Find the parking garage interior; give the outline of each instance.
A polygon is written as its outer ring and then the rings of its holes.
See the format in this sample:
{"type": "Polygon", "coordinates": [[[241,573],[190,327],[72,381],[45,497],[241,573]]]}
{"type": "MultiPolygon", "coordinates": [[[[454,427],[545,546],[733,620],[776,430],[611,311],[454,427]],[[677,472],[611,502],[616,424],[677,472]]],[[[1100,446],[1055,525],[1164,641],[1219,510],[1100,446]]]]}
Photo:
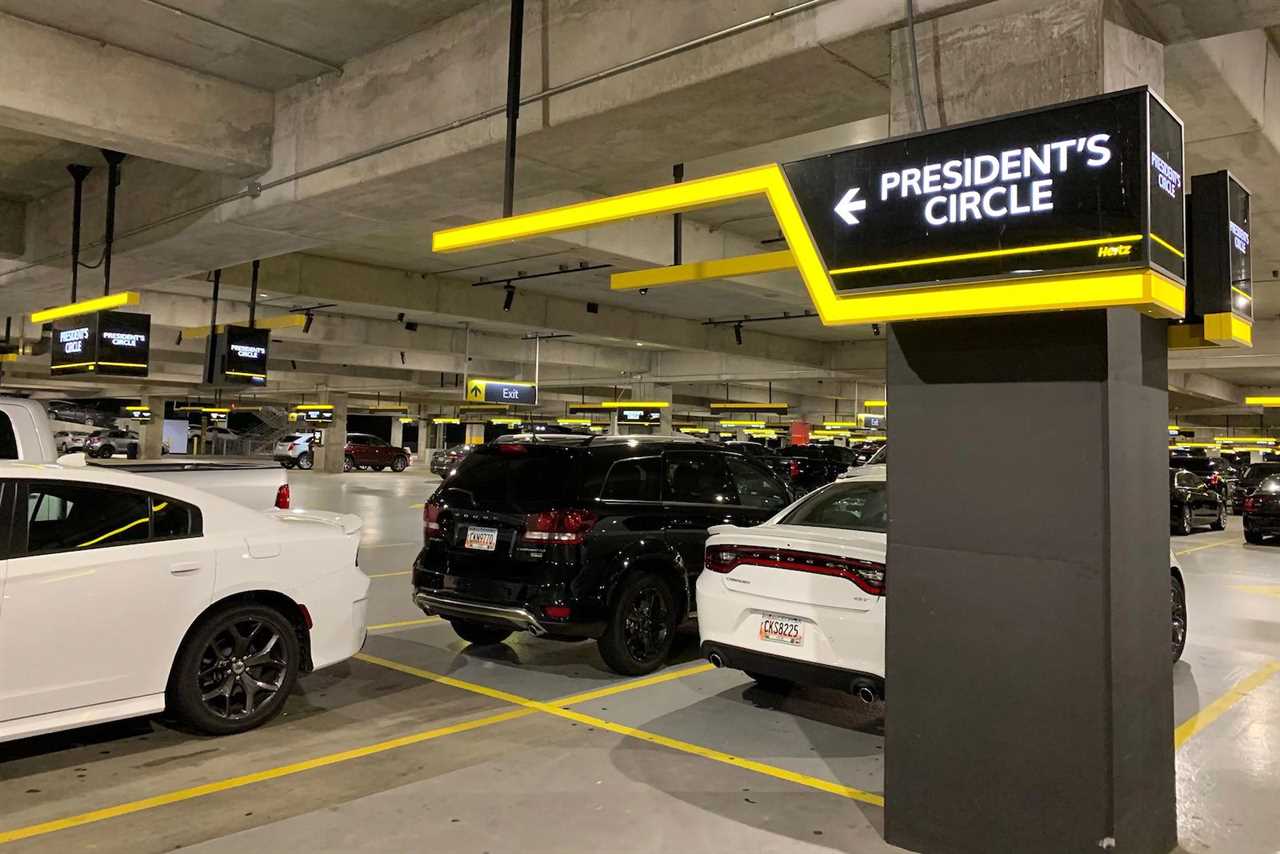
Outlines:
{"type": "MultiPolygon", "coordinates": [[[[1273,854],[1280,844],[1280,334],[1280,3],[1236,0],[120,0],[0,0],[0,407],[14,441],[0,433],[0,675],[0,848],[22,851],[517,851],[1159,852],[1273,854]],[[194,538],[237,535],[235,552],[281,560],[279,548],[234,531],[226,500],[272,518],[297,513],[357,546],[359,639],[347,655],[299,673],[262,725],[222,736],[202,731],[174,705],[180,649],[169,682],[107,699],[158,697],[164,711],[129,714],[50,706],[41,725],[22,675],[57,666],[56,651],[5,631],[33,578],[41,477],[133,478],[178,470],[194,538]],[[767,589],[747,611],[750,650],[720,631],[713,588],[767,589]],[[838,584],[859,602],[832,623],[877,617],[856,635],[823,626],[822,598],[838,584]],[[610,566],[559,588],[549,565],[610,566]],[[628,635],[631,617],[670,611],[662,626],[628,635]],[[788,601],[800,577],[817,610],[788,601]]],[[[44,578],[74,600],[76,578],[110,572],[108,560],[44,578]]],[[[165,489],[156,486],[148,528],[157,539],[165,489]]]]}

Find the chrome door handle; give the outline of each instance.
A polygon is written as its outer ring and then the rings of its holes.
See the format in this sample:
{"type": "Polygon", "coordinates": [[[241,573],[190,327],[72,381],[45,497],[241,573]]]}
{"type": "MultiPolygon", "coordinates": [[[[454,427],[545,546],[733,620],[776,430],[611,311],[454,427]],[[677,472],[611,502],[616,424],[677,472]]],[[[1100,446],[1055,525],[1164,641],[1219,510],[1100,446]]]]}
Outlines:
{"type": "Polygon", "coordinates": [[[180,575],[189,574],[198,571],[202,568],[201,564],[197,562],[176,563],[170,567],[171,574],[180,575]]]}

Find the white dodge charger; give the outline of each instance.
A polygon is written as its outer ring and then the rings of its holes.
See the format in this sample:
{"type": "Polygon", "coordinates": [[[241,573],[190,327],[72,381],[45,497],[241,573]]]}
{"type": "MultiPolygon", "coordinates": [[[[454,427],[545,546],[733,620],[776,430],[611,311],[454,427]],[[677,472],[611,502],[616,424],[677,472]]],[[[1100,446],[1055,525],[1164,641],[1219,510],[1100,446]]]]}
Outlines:
{"type": "Polygon", "coordinates": [[[75,466],[2,464],[0,478],[0,741],[168,710],[201,731],[217,735],[240,732],[262,724],[279,712],[299,673],[343,662],[365,642],[368,578],[356,565],[361,521],[357,516],[299,510],[258,512],[198,490],[127,473],[75,466]]]}
{"type": "MultiPolygon", "coordinates": [[[[703,654],[715,665],[742,670],[766,688],[781,689],[791,682],[822,685],[851,692],[868,702],[884,697],[885,661],[885,602],[887,509],[885,468],[879,465],[866,473],[846,476],[802,498],[758,527],[713,526],[705,551],[705,566],[697,582],[697,614],[703,654]]],[[[1181,657],[1187,632],[1187,605],[1181,569],[1170,552],[1173,659],[1181,657]]]]}

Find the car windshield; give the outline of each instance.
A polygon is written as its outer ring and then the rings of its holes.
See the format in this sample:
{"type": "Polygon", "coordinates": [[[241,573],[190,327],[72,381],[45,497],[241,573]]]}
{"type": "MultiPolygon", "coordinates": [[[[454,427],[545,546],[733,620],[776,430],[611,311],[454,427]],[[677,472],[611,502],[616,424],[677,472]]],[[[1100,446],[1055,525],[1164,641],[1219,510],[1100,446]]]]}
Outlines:
{"type": "Polygon", "coordinates": [[[886,483],[882,481],[841,481],[813,493],[802,501],[780,520],[780,524],[864,531],[879,533],[887,532],[887,514],[886,483]]]}
{"type": "Polygon", "coordinates": [[[1280,474],[1280,463],[1269,463],[1267,464],[1255,464],[1248,467],[1245,476],[1248,479],[1259,479],[1259,480],[1280,474]]]}

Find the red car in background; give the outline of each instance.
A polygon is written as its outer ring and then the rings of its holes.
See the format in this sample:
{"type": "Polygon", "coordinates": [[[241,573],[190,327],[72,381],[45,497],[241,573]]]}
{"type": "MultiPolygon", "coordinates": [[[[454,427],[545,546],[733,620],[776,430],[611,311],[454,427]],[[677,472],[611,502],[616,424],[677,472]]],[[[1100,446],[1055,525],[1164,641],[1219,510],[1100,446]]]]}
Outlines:
{"type": "Polygon", "coordinates": [[[377,436],[359,433],[348,433],[344,454],[344,472],[359,468],[370,468],[378,472],[389,467],[396,472],[403,472],[409,465],[410,453],[407,448],[394,446],[377,436]]]}

